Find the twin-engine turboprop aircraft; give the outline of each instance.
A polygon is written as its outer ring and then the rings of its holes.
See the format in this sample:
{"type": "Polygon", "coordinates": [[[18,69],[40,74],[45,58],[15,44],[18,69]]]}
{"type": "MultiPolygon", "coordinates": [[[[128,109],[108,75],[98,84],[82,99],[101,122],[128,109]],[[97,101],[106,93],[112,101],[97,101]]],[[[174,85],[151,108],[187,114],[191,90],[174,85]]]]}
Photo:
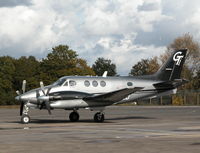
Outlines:
{"type": "Polygon", "coordinates": [[[41,81],[40,84],[40,88],[34,89],[30,91],[25,92],[26,81],[24,79],[22,87],[23,94],[20,94],[19,91],[16,91],[18,95],[15,99],[21,102],[20,112],[21,118],[21,122],[26,124],[30,122],[30,118],[28,114],[30,108],[47,109],[50,115],[52,109],[57,109],[74,110],[69,116],[70,121],[74,122],[79,120],[79,116],[78,109],[83,108],[99,111],[94,116],[94,121],[99,122],[104,122],[104,115],[103,111],[105,107],[114,104],[121,103],[125,103],[133,101],[140,99],[171,94],[176,92],[176,88],[187,82],[186,80],[180,78],[181,71],[185,60],[187,49],[181,49],[173,53],[166,62],[155,74],[151,75],[132,77],[133,76],[113,77],[107,77],[105,72],[103,76],[66,76],[61,78],[53,84],[46,86],[45,87],[41,81]]]}

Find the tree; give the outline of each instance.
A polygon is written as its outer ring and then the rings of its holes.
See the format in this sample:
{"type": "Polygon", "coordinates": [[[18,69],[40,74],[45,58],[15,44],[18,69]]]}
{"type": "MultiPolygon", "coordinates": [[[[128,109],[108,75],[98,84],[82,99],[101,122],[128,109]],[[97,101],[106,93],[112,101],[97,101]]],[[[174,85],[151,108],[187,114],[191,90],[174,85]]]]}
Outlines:
{"type": "Polygon", "coordinates": [[[195,74],[200,68],[200,46],[198,42],[194,40],[193,36],[187,33],[182,36],[176,38],[172,43],[168,45],[167,50],[163,56],[165,58],[169,57],[170,56],[172,51],[181,49],[186,48],[188,49],[188,53],[186,59],[186,65],[189,66],[191,71],[195,74]]]}
{"type": "Polygon", "coordinates": [[[15,68],[14,63],[14,59],[8,56],[2,56],[4,57],[0,57],[0,98],[1,96],[0,104],[13,104],[13,99],[15,92],[13,89],[14,84],[13,81],[14,83],[13,75],[14,77],[15,68]]]}
{"type": "Polygon", "coordinates": [[[31,56],[27,57],[23,56],[21,57],[15,61],[15,71],[14,78],[15,90],[21,90],[22,86],[22,81],[25,80],[27,81],[26,90],[29,90],[34,88],[39,87],[39,76],[40,70],[39,72],[40,64],[34,56],[31,56]]]}
{"type": "Polygon", "coordinates": [[[96,74],[96,75],[100,76],[104,74],[103,73],[106,71],[108,71],[108,74],[106,75],[111,76],[115,76],[117,74],[116,70],[116,66],[115,64],[110,61],[112,60],[102,58],[98,58],[92,66],[92,68],[96,74]]]}
{"type": "Polygon", "coordinates": [[[147,75],[155,73],[159,68],[158,60],[157,57],[153,57],[155,58],[147,59],[143,59],[134,65],[131,70],[129,74],[130,75],[134,76],[143,75],[147,75]]]}
{"type": "Polygon", "coordinates": [[[60,45],[52,48],[52,52],[48,54],[46,58],[39,62],[34,56],[25,57],[23,56],[18,59],[15,59],[11,57],[7,56],[0,57],[0,98],[1,96],[0,104],[15,104],[14,98],[16,95],[15,90],[21,90],[22,86],[22,81],[27,79],[26,91],[35,88],[39,87],[39,81],[44,81],[45,85],[50,84],[56,80],[60,77],[67,75],[95,75],[95,74],[91,67],[87,65],[86,59],[79,58],[77,53],[69,48],[67,45],[60,45]]]}
{"type": "Polygon", "coordinates": [[[93,70],[88,66],[86,61],[84,59],[78,58],[78,54],[67,46],[68,45],[60,45],[53,48],[52,49],[53,51],[47,55],[47,58],[42,60],[41,64],[41,68],[40,79],[41,79],[47,84],[51,83],[56,80],[60,77],[67,75],[93,75],[95,74],[93,70]]]}
{"type": "Polygon", "coordinates": [[[189,34],[183,34],[185,35],[176,38],[172,43],[168,45],[166,52],[161,56],[161,60],[163,61],[169,57],[171,55],[172,51],[180,49],[187,48],[188,49],[188,53],[186,59],[186,61],[183,68],[182,77],[190,81],[186,85],[185,83],[184,88],[191,89],[197,89],[194,82],[196,82],[197,77],[197,73],[200,69],[200,46],[198,42],[194,40],[194,38],[189,34]]]}
{"type": "Polygon", "coordinates": [[[194,78],[193,77],[192,85],[194,89],[200,89],[200,70],[199,70],[194,78]]]}

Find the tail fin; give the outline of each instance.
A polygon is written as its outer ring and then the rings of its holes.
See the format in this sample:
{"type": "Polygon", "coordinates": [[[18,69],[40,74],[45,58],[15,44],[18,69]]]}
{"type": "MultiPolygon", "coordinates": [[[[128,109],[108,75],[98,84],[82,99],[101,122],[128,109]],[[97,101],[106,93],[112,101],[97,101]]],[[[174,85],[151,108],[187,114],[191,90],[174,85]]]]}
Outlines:
{"type": "Polygon", "coordinates": [[[164,64],[159,70],[155,73],[156,79],[161,80],[167,81],[171,81],[175,79],[180,79],[181,72],[183,67],[183,65],[185,61],[187,50],[188,49],[179,49],[181,50],[174,51],[174,52],[164,64]]]}

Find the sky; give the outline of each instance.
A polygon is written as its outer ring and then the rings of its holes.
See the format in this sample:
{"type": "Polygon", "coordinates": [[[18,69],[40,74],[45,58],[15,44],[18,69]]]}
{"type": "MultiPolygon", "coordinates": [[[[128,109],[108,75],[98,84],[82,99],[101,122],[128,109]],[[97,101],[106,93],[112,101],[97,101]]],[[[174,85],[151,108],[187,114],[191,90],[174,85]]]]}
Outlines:
{"type": "Polygon", "coordinates": [[[186,33],[190,33],[198,41],[200,38],[200,0],[111,0],[37,0],[0,0],[0,56],[4,56],[8,55],[16,58],[33,55],[39,59],[45,58],[47,54],[51,52],[51,48],[60,44],[67,45],[78,53],[80,57],[86,59],[90,67],[98,57],[103,57],[107,59],[111,59],[116,65],[118,74],[123,75],[128,75],[132,66],[142,59],[149,58],[161,55],[166,50],[166,46],[170,44],[174,39],[186,33]]]}

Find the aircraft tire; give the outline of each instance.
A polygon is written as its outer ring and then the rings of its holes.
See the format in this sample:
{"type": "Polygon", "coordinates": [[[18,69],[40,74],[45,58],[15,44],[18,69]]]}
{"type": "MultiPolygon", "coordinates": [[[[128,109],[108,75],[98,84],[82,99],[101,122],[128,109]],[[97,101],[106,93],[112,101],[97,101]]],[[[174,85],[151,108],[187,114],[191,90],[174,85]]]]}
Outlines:
{"type": "Polygon", "coordinates": [[[28,124],[30,121],[30,117],[28,115],[24,114],[25,115],[22,115],[21,119],[21,123],[24,124],[28,124]]]}
{"type": "Polygon", "coordinates": [[[95,114],[94,117],[94,121],[97,122],[101,123],[105,121],[104,120],[105,118],[103,113],[99,112],[95,114]]]}
{"type": "Polygon", "coordinates": [[[77,122],[79,119],[79,114],[76,112],[72,112],[71,114],[70,112],[69,118],[71,122],[77,122]]]}

